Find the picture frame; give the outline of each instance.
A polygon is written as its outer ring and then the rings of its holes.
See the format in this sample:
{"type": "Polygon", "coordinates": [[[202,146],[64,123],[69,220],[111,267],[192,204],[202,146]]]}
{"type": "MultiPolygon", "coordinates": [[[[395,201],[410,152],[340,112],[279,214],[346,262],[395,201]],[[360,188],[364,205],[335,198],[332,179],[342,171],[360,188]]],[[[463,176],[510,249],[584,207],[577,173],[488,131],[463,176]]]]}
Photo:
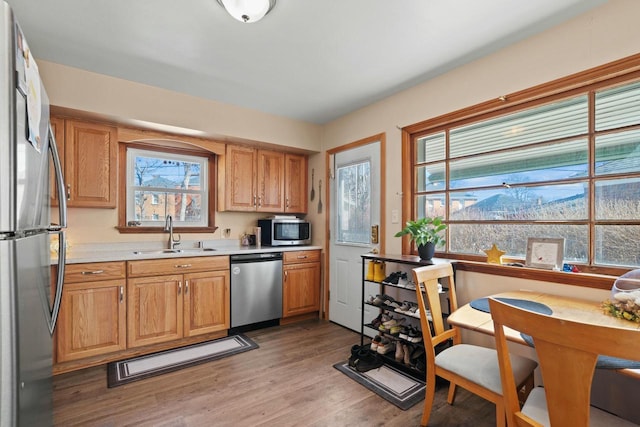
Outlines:
{"type": "Polygon", "coordinates": [[[564,248],[564,238],[545,238],[529,237],[527,242],[526,261],[526,267],[548,269],[561,269],[563,264],[564,248]]]}

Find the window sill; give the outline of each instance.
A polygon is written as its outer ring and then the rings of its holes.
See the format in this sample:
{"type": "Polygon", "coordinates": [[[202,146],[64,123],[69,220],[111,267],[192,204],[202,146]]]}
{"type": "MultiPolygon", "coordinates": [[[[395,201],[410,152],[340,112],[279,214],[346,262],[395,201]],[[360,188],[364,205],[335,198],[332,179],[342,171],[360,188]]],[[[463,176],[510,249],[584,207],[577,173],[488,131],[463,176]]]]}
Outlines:
{"type": "MultiPolygon", "coordinates": [[[[141,233],[139,234],[162,233],[167,233],[163,227],[159,227],[127,226],[118,226],[114,228],[116,228],[120,233],[124,234],[141,233]]],[[[215,226],[213,227],[176,227],[173,229],[174,233],[213,233],[219,228],[215,226]]]]}
{"type": "Polygon", "coordinates": [[[576,273],[551,270],[547,270],[525,267],[511,266],[464,260],[455,260],[456,269],[458,270],[488,274],[549,282],[600,289],[610,290],[617,276],[588,273],[576,273]]]}

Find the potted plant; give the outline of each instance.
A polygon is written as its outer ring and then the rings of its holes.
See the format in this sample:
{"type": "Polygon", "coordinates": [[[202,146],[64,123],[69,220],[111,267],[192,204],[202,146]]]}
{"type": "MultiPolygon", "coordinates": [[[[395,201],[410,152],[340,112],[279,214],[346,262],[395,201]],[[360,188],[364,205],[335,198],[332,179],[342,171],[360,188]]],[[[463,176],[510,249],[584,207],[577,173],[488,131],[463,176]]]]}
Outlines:
{"type": "Polygon", "coordinates": [[[447,228],[447,225],[443,223],[442,217],[425,217],[415,221],[411,220],[406,222],[406,226],[399,232],[395,234],[395,237],[401,237],[405,235],[410,235],[410,241],[415,242],[421,259],[426,260],[430,260],[433,256],[436,246],[443,245],[446,241],[441,232],[447,228]]]}

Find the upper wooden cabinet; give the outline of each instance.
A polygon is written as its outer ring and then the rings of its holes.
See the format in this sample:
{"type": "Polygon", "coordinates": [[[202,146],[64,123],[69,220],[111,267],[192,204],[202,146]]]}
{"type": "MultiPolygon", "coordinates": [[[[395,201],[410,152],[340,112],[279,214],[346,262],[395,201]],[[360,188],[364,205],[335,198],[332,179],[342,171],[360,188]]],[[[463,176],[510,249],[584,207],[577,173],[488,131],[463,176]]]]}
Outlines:
{"type": "Polygon", "coordinates": [[[263,212],[280,213],[285,212],[296,213],[306,213],[307,208],[306,201],[306,157],[302,155],[296,155],[273,151],[240,146],[227,145],[225,160],[219,164],[218,210],[263,212]]]}
{"type": "Polygon", "coordinates": [[[306,213],[308,208],[307,201],[307,160],[306,156],[293,154],[285,154],[285,203],[284,212],[299,213],[306,213]]]}
{"type": "MultiPolygon", "coordinates": [[[[67,195],[67,206],[74,207],[115,208],[117,196],[117,128],[108,125],[62,118],[52,117],[51,122],[60,154],[67,195]]],[[[52,179],[52,203],[56,204],[54,181],[52,179]]]]}

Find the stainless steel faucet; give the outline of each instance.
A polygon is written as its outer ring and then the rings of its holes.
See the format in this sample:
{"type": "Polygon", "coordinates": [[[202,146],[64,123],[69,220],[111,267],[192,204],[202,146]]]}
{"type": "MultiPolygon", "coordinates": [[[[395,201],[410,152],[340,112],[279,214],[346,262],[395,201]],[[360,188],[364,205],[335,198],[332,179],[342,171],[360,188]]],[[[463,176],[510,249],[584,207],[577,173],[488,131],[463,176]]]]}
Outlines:
{"type": "Polygon", "coordinates": [[[176,246],[180,244],[181,237],[179,234],[177,239],[174,239],[173,228],[173,220],[171,215],[167,215],[166,218],[164,231],[165,231],[169,232],[168,247],[168,249],[172,249],[172,250],[176,248],[176,246]]]}

